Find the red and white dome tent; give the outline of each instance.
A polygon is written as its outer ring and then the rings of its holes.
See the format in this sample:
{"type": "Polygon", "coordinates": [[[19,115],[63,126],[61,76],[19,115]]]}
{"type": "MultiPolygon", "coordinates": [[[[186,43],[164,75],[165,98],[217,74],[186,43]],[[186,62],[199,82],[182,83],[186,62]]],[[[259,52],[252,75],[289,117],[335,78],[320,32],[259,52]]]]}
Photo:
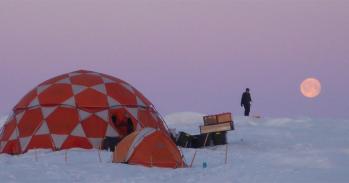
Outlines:
{"type": "Polygon", "coordinates": [[[148,127],[164,131],[168,135],[167,126],[149,100],[144,97],[139,91],[126,82],[114,77],[108,75],[90,71],[80,70],[52,78],[40,84],[23,97],[13,109],[12,115],[3,127],[0,137],[0,153],[15,154],[21,154],[26,152],[31,149],[43,148],[47,149],[58,150],[73,148],[83,148],[87,149],[100,147],[104,137],[116,137],[120,136],[122,132],[118,131],[111,121],[111,115],[115,114],[121,117],[127,113],[131,116],[133,123],[137,130],[148,127]]]}

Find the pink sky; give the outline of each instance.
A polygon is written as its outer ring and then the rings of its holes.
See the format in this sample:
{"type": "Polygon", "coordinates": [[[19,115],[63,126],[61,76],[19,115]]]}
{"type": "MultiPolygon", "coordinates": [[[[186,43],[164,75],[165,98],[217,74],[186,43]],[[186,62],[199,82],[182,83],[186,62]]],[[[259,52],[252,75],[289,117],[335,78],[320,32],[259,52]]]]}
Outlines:
{"type": "Polygon", "coordinates": [[[19,99],[30,89],[41,82],[56,75],[79,69],[87,69],[110,74],[125,80],[144,93],[164,115],[172,112],[187,111],[210,113],[231,111],[236,115],[242,115],[242,110],[239,106],[241,94],[245,87],[250,87],[254,101],[252,113],[267,116],[349,117],[349,87],[348,83],[349,73],[349,1],[339,0],[216,0],[176,0],[172,1],[162,0],[114,0],[99,1],[95,0],[61,0],[57,1],[35,0],[18,1],[0,0],[0,83],[2,90],[0,94],[0,114],[7,114],[19,99]],[[310,76],[315,77],[322,81],[323,91],[319,97],[311,100],[303,97],[299,91],[299,85],[303,79],[310,76]]]}

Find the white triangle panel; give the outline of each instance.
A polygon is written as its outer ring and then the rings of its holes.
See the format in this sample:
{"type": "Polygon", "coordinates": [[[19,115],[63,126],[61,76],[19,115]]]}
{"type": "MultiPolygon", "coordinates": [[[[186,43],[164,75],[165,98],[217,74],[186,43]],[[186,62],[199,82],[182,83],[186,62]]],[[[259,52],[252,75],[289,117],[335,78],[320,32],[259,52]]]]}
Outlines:
{"type": "Polygon", "coordinates": [[[80,75],[80,73],[72,72],[74,73],[69,73],[69,77],[73,77],[79,75],[80,75]]]}
{"type": "Polygon", "coordinates": [[[61,80],[55,83],[59,84],[71,84],[70,78],[66,78],[61,80]]]}
{"type": "Polygon", "coordinates": [[[72,85],[73,93],[75,95],[76,95],[87,89],[87,87],[80,85],[72,85]]]}
{"type": "Polygon", "coordinates": [[[80,121],[82,121],[88,118],[93,114],[82,110],[79,110],[79,113],[80,121]]]}
{"type": "Polygon", "coordinates": [[[107,95],[107,93],[106,89],[105,84],[98,84],[100,85],[96,85],[92,87],[91,88],[103,94],[107,95]]]}
{"type": "Polygon", "coordinates": [[[65,140],[67,139],[68,135],[62,135],[52,134],[51,136],[56,148],[60,149],[65,140]]]}
{"type": "Polygon", "coordinates": [[[50,134],[48,126],[46,121],[43,121],[42,124],[36,133],[36,135],[43,135],[50,134]]]}
{"type": "Polygon", "coordinates": [[[138,120],[138,108],[126,108],[129,113],[137,120],[138,120]]]}
{"type": "Polygon", "coordinates": [[[16,127],[13,131],[9,139],[10,140],[14,140],[18,138],[18,128],[16,127]]]}
{"type": "Polygon", "coordinates": [[[23,117],[25,113],[25,111],[23,111],[19,113],[15,116],[17,123],[18,124],[23,117]]]}
{"type": "Polygon", "coordinates": [[[37,94],[40,94],[52,85],[42,85],[38,87],[37,88],[37,94]]]}
{"type": "Polygon", "coordinates": [[[43,107],[41,108],[44,119],[45,119],[57,109],[57,107],[43,107]]]}
{"type": "Polygon", "coordinates": [[[109,115],[108,110],[103,110],[105,111],[101,111],[94,114],[96,115],[100,118],[104,120],[106,122],[110,121],[109,120],[109,115]]]}
{"type": "Polygon", "coordinates": [[[146,107],[145,103],[137,96],[136,99],[138,107],[139,106],[146,107]]]}
{"type": "Polygon", "coordinates": [[[108,125],[106,133],[107,138],[108,137],[119,137],[120,136],[116,130],[110,125],[108,125]]]}
{"type": "Polygon", "coordinates": [[[39,105],[39,101],[38,97],[35,97],[28,106],[28,107],[32,107],[37,106],[39,105]]]}
{"type": "Polygon", "coordinates": [[[75,97],[73,96],[71,97],[62,103],[62,105],[75,106],[76,106],[75,97]]]}
{"type": "Polygon", "coordinates": [[[21,151],[24,152],[26,150],[29,143],[32,137],[33,136],[28,136],[30,137],[24,137],[19,139],[21,148],[21,151]]]}
{"type": "Polygon", "coordinates": [[[4,148],[7,144],[7,142],[3,141],[1,141],[0,144],[0,154],[2,152],[4,148]]]}
{"type": "Polygon", "coordinates": [[[73,136],[82,137],[86,137],[86,136],[82,127],[80,123],[79,123],[72,132],[71,135],[73,136]]]}
{"type": "Polygon", "coordinates": [[[112,98],[113,97],[108,96],[108,102],[110,107],[118,106],[121,105],[119,102],[112,98]]]}
{"type": "Polygon", "coordinates": [[[114,83],[116,82],[108,78],[104,77],[102,77],[103,81],[105,84],[108,83],[114,83]]]}

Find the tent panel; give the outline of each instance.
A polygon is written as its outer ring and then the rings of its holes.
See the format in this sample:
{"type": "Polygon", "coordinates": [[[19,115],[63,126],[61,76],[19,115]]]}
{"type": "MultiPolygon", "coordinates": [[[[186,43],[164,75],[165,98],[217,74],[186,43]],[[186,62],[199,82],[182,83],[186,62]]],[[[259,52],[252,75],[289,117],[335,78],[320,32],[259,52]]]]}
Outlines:
{"type": "Polygon", "coordinates": [[[71,80],[72,84],[81,85],[85,86],[90,87],[100,84],[104,83],[100,76],[90,74],[86,73],[85,74],[81,74],[74,76],[71,77],[71,80]]]}
{"type": "Polygon", "coordinates": [[[2,136],[1,136],[0,140],[4,141],[7,140],[5,141],[9,140],[12,134],[16,132],[14,132],[15,130],[17,125],[16,124],[16,120],[13,118],[12,120],[6,123],[5,123],[2,136]]]}
{"type": "Polygon", "coordinates": [[[73,108],[59,107],[51,114],[46,119],[48,127],[50,132],[56,134],[70,134],[79,122],[79,115],[77,110],[73,108]]]}
{"type": "Polygon", "coordinates": [[[75,96],[76,102],[78,106],[85,107],[99,107],[104,108],[108,107],[108,103],[107,96],[93,89],[88,88],[75,96]]]}
{"type": "Polygon", "coordinates": [[[71,136],[70,135],[67,139],[62,145],[61,149],[67,149],[80,147],[79,148],[89,149],[93,148],[88,139],[84,137],[71,136]]]}
{"type": "Polygon", "coordinates": [[[107,83],[106,86],[108,96],[110,96],[111,97],[117,101],[122,104],[127,104],[131,106],[135,106],[137,105],[137,101],[135,95],[119,83],[107,83]]]}
{"type": "Polygon", "coordinates": [[[25,151],[29,149],[54,149],[52,142],[51,136],[47,134],[48,135],[36,135],[32,137],[25,151]]]}
{"type": "Polygon", "coordinates": [[[127,162],[127,158],[129,155],[129,150],[132,144],[136,138],[139,133],[139,131],[137,131],[132,133],[126,137],[118,144],[114,153],[113,163],[123,163],[127,162]]]}
{"type": "Polygon", "coordinates": [[[15,140],[8,141],[2,151],[2,153],[13,154],[20,154],[21,152],[19,141],[17,139],[15,140]]]}
{"type": "Polygon", "coordinates": [[[60,104],[66,101],[73,96],[72,86],[69,84],[53,84],[39,95],[39,100],[41,105],[53,105],[60,104]]]}
{"type": "Polygon", "coordinates": [[[98,117],[94,115],[92,115],[92,116],[85,120],[81,122],[82,126],[87,137],[92,138],[104,138],[107,128],[107,122],[104,121],[98,117]]]}
{"type": "Polygon", "coordinates": [[[18,125],[19,135],[21,137],[25,137],[33,135],[36,129],[38,129],[43,119],[42,113],[40,108],[34,108],[36,109],[31,109],[26,111],[24,115],[20,121],[18,125]]]}

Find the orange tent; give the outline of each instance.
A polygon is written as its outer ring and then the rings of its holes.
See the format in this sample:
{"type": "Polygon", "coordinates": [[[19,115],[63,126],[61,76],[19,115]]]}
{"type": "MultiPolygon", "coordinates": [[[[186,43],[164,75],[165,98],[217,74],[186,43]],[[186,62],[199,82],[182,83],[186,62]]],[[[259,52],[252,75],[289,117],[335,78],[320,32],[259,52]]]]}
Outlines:
{"type": "Polygon", "coordinates": [[[118,144],[114,153],[113,160],[114,163],[124,163],[142,165],[150,167],[156,167],[179,168],[184,167],[185,165],[180,151],[167,134],[160,130],[157,130],[153,128],[144,128],[139,131],[134,132],[125,138],[118,144]]]}
{"type": "Polygon", "coordinates": [[[57,150],[73,148],[99,148],[103,140],[106,136],[111,137],[119,137],[125,136],[123,130],[118,129],[112,121],[110,116],[115,115],[122,119],[126,115],[130,117],[136,131],[145,127],[150,127],[158,129],[164,133],[168,133],[165,123],[154,108],[150,101],[143,96],[139,91],[129,84],[117,78],[104,74],[91,71],[80,70],[55,77],[40,84],[23,97],[13,109],[13,113],[1,130],[0,139],[0,153],[17,154],[24,153],[31,149],[42,148],[57,150]]]}

